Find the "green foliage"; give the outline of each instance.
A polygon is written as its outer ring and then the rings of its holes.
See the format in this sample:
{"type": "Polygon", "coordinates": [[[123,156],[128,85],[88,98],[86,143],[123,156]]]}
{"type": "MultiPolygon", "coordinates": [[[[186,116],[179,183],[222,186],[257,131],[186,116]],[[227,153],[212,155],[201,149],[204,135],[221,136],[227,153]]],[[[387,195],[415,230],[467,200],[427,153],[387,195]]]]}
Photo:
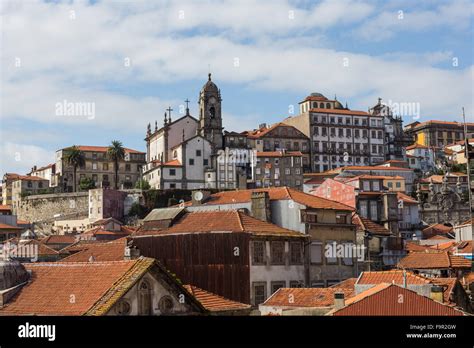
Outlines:
{"type": "Polygon", "coordinates": [[[145,207],[141,205],[137,202],[136,202],[134,203],[133,203],[130,210],[128,214],[128,216],[136,216],[141,219],[145,217],[149,212],[149,210],[145,207]]]}
{"type": "Polygon", "coordinates": [[[117,140],[113,140],[107,151],[107,157],[114,162],[115,180],[115,189],[118,189],[118,177],[119,161],[123,160],[125,156],[125,150],[121,142],[117,140]]]}
{"type": "Polygon", "coordinates": [[[465,164],[454,164],[451,169],[452,172],[461,172],[467,174],[467,165],[465,164]]]}
{"type": "Polygon", "coordinates": [[[90,189],[94,189],[95,187],[95,183],[91,178],[85,177],[86,178],[81,178],[80,183],[80,189],[85,191],[90,189]]]}
{"type": "Polygon", "coordinates": [[[141,179],[136,182],[135,187],[136,189],[149,190],[151,187],[149,183],[145,179],[141,179]]]}

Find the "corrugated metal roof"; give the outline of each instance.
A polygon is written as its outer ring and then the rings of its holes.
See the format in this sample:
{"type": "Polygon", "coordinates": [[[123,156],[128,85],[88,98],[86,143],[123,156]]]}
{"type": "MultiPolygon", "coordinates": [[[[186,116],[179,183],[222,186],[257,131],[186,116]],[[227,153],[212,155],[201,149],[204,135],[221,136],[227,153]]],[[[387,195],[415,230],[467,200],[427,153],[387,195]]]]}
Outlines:
{"type": "Polygon", "coordinates": [[[165,208],[153,209],[143,220],[143,221],[147,221],[166,220],[173,219],[182,212],[185,208],[179,207],[171,207],[169,208],[165,208]]]}

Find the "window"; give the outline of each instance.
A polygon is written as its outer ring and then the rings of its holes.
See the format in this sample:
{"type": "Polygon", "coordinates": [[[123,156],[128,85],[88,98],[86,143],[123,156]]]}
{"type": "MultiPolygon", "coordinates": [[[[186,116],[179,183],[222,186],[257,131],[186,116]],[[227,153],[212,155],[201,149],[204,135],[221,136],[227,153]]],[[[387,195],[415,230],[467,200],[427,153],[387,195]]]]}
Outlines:
{"type": "Polygon", "coordinates": [[[326,262],[328,264],[337,264],[336,247],[336,242],[334,241],[327,241],[325,250],[326,262]]]}
{"type": "Polygon", "coordinates": [[[370,181],[363,181],[363,191],[370,191],[370,181]]]}
{"type": "Polygon", "coordinates": [[[201,156],[201,150],[196,150],[196,156],[199,157],[201,156]]]}
{"type": "Polygon", "coordinates": [[[210,161],[208,159],[204,159],[203,161],[203,165],[206,166],[208,165],[208,161],[210,161]]]}
{"type": "Polygon", "coordinates": [[[103,167],[102,165],[104,171],[108,171],[109,169],[109,164],[107,163],[103,163],[103,167]]]}
{"type": "Polygon", "coordinates": [[[43,182],[40,181],[38,184],[39,189],[40,188],[43,188],[43,182]]]}
{"type": "Polygon", "coordinates": [[[256,174],[259,175],[261,174],[261,168],[256,168],[255,171],[256,169],[256,174]]]}
{"type": "Polygon", "coordinates": [[[401,186],[401,182],[396,182],[396,188],[400,188],[401,186]]]}
{"type": "Polygon", "coordinates": [[[357,129],[354,131],[355,137],[355,138],[359,138],[360,137],[360,133],[359,129],[357,129]]]}
{"type": "Polygon", "coordinates": [[[347,223],[346,219],[347,221],[347,215],[345,214],[336,214],[336,223],[339,224],[345,224],[347,223]]]}
{"type": "Polygon", "coordinates": [[[360,212],[361,216],[367,218],[368,216],[368,212],[367,201],[360,201],[359,204],[360,208],[360,212]]]}
{"type": "Polygon", "coordinates": [[[171,189],[175,189],[176,188],[176,184],[174,183],[170,183],[170,187],[171,189]]]}
{"type": "Polygon", "coordinates": [[[290,171],[291,172],[290,168],[285,168],[285,175],[290,175],[290,171]]]}
{"type": "Polygon", "coordinates": [[[302,280],[298,280],[300,281],[290,281],[289,283],[289,287],[292,288],[304,288],[304,281],[302,280]]]}
{"type": "Polygon", "coordinates": [[[176,169],[170,169],[169,172],[170,177],[171,176],[175,176],[176,174],[176,169]]]}
{"type": "Polygon", "coordinates": [[[326,127],[322,127],[322,136],[327,136],[327,128],[326,127]]]}
{"type": "Polygon", "coordinates": [[[125,171],[131,171],[131,165],[130,164],[126,164],[125,167],[125,171]]]}
{"type": "Polygon", "coordinates": [[[189,158],[189,165],[194,165],[194,159],[193,158],[189,158]]]}
{"type": "Polygon", "coordinates": [[[126,300],[122,299],[117,303],[115,311],[117,315],[126,315],[130,314],[131,310],[131,306],[129,302],[126,300]]]}
{"type": "Polygon", "coordinates": [[[354,244],[351,242],[345,242],[344,244],[343,242],[344,252],[344,256],[342,259],[342,263],[345,265],[353,265],[353,258],[348,256],[352,256],[352,250],[354,250],[354,244]]]}
{"type": "Polygon", "coordinates": [[[339,137],[343,137],[345,135],[343,133],[344,129],[340,128],[338,130],[338,135],[339,137]]]}
{"type": "Polygon", "coordinates": [[[92,168],[93,170],[97,170],[98,166],[97,167],[97,163],[92,163],[92,168]]]}
{"type": "Polygon", "coordinates": [[[290,245],[290,264],[302,264],[303,260],[302,244],[299,242],[291,242],[290,245]]]}
{"type": "Polygon", "coordinates": [[[373,220],[378,220],[378,215],[377,202],[375,201],[370,201],[370,218],[373,220]]]}
{"type": "Polygon", "coordinates": [[[388,182],[387,184],[389,188],[392,188],[393,187],[393,183],[392,182],[388,182]]]}
{"type": "Polygon", "coordinates": [[[313,223],[317,223],[317,214],[315,213],[310,213],[302,212],[302,221],[304,222],[313,223]]]}
{"type": "Polygon", "coordinates": [[[346,137],[350,138],[351,136],[351,129],[346,129],[346,137]]]}
{"type": "Polygon", "coordinates": [[[161,313],[166,314],[170,313],[172,310],[174,306],[173,300],[172,300],[171,296],[167,295],[165,295],[160,299],[158,303],[158,307],[161,313]]]}
{"type": "Polygon", "coordinates": [[[270,245],[271,245],[271,263],[275,265],[283,265],[284,263],[284,253],[285,243],[282,241],[272,241],[270,245]]]}
{"type": "Polygon", "coordinates": [[[253,256],[252,261],[254,265],[264,265],[265,263],[265,242],[263,241],[254,241],[252,245],[253,245],[253,256]]]}
{"type": "Polygon", "coordinates": [[[314,264],[321,264],[322,262],[322,242],[316,241],[315,241],[311,243],[310,250],[310,255],[311,263],[314,264]]]}
{"type": "Polygon", "coordinates": [[[286,285],[285,281],[272,281],[271,284],[271,294],[273,294],[281,288],[284,288],[286,285]]]}
{"type": "Polygon", "coordinates": [[[295,170],[295,174],[298,175],[302,174],[301,173],[301,169],[300,168],[296,168],[295,170]]]}
{"type": "Polygon", "coordinates": [[[138,300],[139,304],[138,314],[141,315],[151,315],[152,313],[152,299],[151,294],[152,290],[147,280],[143,280],[139,285],[139,296],[138,300]]]}
{"type": "Polygon", "coordinates": [[[380,185],[379,181],[373,181],[372,184],[372,191],[376,192],[379,191],[380,191],[380,185]]]}
{"type": "Polygon", "coordinates": [[[253,292],[253,303],[254,305],[258,305],[266,301],[266,283],[261,282],[257,282],[252,284],[253,292]]]}

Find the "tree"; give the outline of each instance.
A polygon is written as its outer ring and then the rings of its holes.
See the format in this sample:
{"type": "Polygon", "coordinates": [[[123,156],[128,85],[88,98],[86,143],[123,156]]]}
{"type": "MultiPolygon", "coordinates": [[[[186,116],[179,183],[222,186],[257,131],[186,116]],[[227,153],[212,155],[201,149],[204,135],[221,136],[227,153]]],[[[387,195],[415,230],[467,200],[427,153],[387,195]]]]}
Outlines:
{"type": "Polygon", "coordinates": [[[121,142],[117,140],[114,140],[108,148],[107,153],[108,158],[114,162],[115,180],[115,189],[118,189],[118,179],[119,161],[123,160],[125,156],[125,151],[123,147],[121,142]]]}
{"type": "Polygon", "coordinates": [[[76,180],[77,168],[80,167],[84,166],[85,162],[85,157],[83,152],[75,145],[65,150],[65,159],[68,164],[73,166],[73,189],[75,193],[76,191],[76,185],[77,181],[76,180]]]}
{"type": "Polygon", "coordinates": [[[95,187],[95,182],[90,178],[86,177],[80,179],[80,186],[81,190],[85,190],[94,189],[95,187]]]}
{"type": "Polygon", "coordinates": [[[140,179],[136,182],[135,187],[136,189],[149,190],[151,187],[149,183],[144,179],[140,179]]]}
{"type": "Polygon", "coordinates": [[[137,202],[134,202],[131,207],[129,213],[128,211],[128,216],[131,217],[135,216],[141,219],[142,218],[143,218],[148,214],[149,210],[145,207],[141,205],[137,202]]]}

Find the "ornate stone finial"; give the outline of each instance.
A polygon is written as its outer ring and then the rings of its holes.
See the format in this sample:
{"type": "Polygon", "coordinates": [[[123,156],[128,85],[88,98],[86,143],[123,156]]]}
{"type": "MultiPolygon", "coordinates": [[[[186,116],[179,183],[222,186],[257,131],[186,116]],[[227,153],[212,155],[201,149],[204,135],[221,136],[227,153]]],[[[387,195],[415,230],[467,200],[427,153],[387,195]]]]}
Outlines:
{"type": "Polygon", "coordinates": [[[147,128],[147,135],[150,135],[151,133],[151,125],[152,124],[148,123],[147,128]]]}
{"type": "Polygon", "coordinates": [[[348,104],[346,100],[345,107],[347,110],[348,108],[348,104]]]}
{"type": "Polygon", "coordinates": [[[335,94],[334,100],[338,101],[337,100],[337,95],[335,94]]]}
{"type": "Polygon", "coordinates": [[[211,73],[208,73],[208,81],[211,81],[211,73]]]}
{"type": "Polygon", "coordinates": [[[155,131],[159,130],[158,129],[157,122],[155,119],[155,131]]]}
{"type": "Polygon", "coordinates": [[[185,131],[183,127],[182,134],[182,142],[186,141],[185,140],[185,131]]]}
{"type": "Polygon", "coordinates": [[[379,97],[378,100],[378,105],[381,105],[382,98],[379,97]]]}
{"type": "Polygon", "coordinates": [[[167,114],[165,111],[164,116],[164,125],[167,125],[168,122],[167,118],[167,114]]]}

